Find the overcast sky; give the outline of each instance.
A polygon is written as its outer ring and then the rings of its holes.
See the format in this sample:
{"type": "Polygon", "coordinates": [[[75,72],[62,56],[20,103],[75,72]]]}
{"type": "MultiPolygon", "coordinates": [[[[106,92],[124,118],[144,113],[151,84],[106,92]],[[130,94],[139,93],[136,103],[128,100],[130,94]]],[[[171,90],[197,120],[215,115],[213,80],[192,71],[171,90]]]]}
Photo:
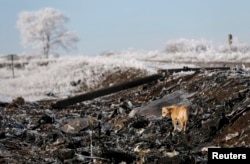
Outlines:
{"type": "Polygon", "coordinates": [[[70,31],[75,31],[80,39],[77,50],[71,53],[90,55],[95,55],[107,51],[120,51],[130,49],[139,49],[149,50],[162,49],[167,41],[181,38],[194,39],[206,39],[221,44],[227,43],[227,37],[230,32],[242,42],[250,43],[250,0],[154,0],[76,0],[72,1],[68,0],[0,0],[0,54],[22,53],[26,51],[21,45],[20,34],[16,26],[19,13],[23,11],[32,11],[41,9],[47,7],[51,7],[59,10],[66,16],[70,18],[70,22],[65,25],[70,31]]]}

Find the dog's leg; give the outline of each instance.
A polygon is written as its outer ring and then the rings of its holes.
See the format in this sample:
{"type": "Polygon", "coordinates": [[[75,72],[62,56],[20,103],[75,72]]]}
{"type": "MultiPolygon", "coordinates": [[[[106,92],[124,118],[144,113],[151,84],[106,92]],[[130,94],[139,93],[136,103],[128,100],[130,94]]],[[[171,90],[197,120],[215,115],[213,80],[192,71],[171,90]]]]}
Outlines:
{"type": "Polygon", "coordinates": [[[184,121],[184,131],[186,131],[187,121],[184,121]]]}
{"type": "Polygon", "coordinates": [[[184,126],[184,122],[180,120],[179,119],[179,123],[181,127],[180,131],[182,131],[184,126]]]}
{"type": "Polygon", "coordinates": [[[176,119],[172,119],[172,123],[174,127],[174,131],[175,131],[177,127],[176,123],[177,125],[176,119]]]}

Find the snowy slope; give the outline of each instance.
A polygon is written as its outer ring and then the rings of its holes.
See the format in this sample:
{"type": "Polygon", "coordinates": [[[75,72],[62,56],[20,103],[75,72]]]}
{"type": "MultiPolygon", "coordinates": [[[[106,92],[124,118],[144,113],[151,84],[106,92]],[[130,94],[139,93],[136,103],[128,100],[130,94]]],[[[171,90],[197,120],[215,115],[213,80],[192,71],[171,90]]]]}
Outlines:
{"type": "MultiPolygon", "coordinates": [[[[12,78],[12,72],[10,67],[5,66],[0,68],[0,101],[10,101],[18,96],[22,96],[29,101],[34,101],[47,98],[51,99],[51,96],[56,96],[56,98],[61,98],[74,95],[81,85],[72,86],[72,82],[76,82],[80,81],[89,88],[93,89],[100,84],[107,75],[118,71],[126,71],[130,68],[143,70],[150,74],[156,73],[158,68],[181,68],[184,66],[196,67],[197,63],[221,62],[250,63],[250,49],[248,45],[237,43],[230,50],[227,45],[215,46],[210,42],[203,40],[192,40],[180,39],[180,40],[168,42],[163,50],[148,51],[140,50],[130,50],[119,52],[114,52],[104,53],[98,56],[89,56],[79,55],[68,57],[52,58],[48,60],[42,59],[35,59],[29,60],[24,57],[14,62],[24,63],[28,63],[23,69],[15,69],[15,78],[12,78]]],[[[0,64],[7,63],[11,62],[2,56],[0,59],[0,64]]]]}

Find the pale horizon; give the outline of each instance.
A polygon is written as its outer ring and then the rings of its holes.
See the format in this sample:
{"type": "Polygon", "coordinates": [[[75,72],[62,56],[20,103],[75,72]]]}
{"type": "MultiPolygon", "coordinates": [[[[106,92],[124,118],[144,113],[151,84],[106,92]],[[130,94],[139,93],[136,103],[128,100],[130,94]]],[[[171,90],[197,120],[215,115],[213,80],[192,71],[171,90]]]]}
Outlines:
{"type": "Polygon", "coordinates": [[[227,0],[216,1],[218,0],[204,1],[194,0],[185,2],[180,0],[174,1],[159,0],[146,2],[141,0],[135,1],[130,0],[119,2],[114,0],[104,1],[77,1],[73,3],[65,0],[57,1],[44,0],[42,1],[28,1],[0,0],[0,19],[5,21],[1,26],[0,35],[0,55],[34,53],[29,49],[25,49],[21,44],[20,33],[16,26],[19,14],[23,11],[35,11],[47,7],[51,7],[60,11],[71,20],[65,26],[70,30],[75,32],[80,40],[76,50],[70,52],[70,54],[97,55],[107,51],[124,51],[129,49],[142,50],[162,50],[167,42],[182,38],[198,40],[204,39],[212,42],[217,45],[227,44],[227,38],[230,33],[241,42],[246,44],[250,43],[249,31],[250,23],[248,20],[250,1],[239,1],[227,0]]]}

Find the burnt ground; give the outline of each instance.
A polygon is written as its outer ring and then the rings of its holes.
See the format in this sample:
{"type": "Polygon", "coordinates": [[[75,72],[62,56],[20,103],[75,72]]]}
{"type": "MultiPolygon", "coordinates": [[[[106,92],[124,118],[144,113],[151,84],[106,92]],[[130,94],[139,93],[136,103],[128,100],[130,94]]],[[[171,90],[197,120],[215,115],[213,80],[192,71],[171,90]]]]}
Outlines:
{"type": "MultiPolygon", "coordinates": [[[[50,106],[55,102],[46,101],[34,102],[27,102],[19,98],[8,104],[2,103],[0,109],[0,163],[7,163],[119,163],[123,162],[130,163],[207,163],[207,147],[250,147],[250,105],[250,89],[249,72],[239,69],[232,68],[231,70],[204,70],[200,72],[191,72],[185,75],[171,75],[154,82],[99,98],[70,106],[64,109],[54,109],[50,106]],[[170,118],[160,118],[162,105],[184,104],[189,106],[190,111],[188,125],[188,130],[185,132],[173,132],[173,128],[170,118]],[[141,111],[136,114],[131,117],[131,113],[141,111]]],[[[116,79],[114,74],[111,79],[116,79]]]]}

